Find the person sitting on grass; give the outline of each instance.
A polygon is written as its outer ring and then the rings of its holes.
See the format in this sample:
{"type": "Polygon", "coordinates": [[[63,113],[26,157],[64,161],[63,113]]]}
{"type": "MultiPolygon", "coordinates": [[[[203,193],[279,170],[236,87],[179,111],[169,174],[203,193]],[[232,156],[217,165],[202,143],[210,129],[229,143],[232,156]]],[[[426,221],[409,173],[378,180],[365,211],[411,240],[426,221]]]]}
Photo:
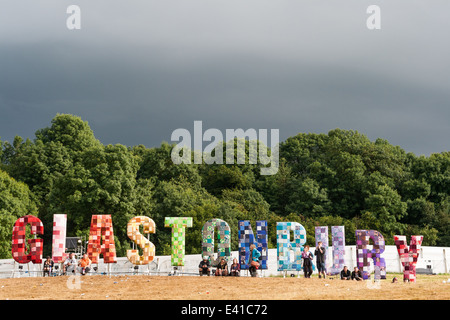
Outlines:
{"type": "Polygon", "coordinates": [[[77,264],[77,261],[74,253],[70,253],[68,258],[64,261],[63,266],[63,272],[64,276],[67,272],[75,273],[77,264]]]}
{"type": "Polygon", "coordinates": [[[341,278],[341,280],[351,280],[351,273],[348,269],[347,266],[344,266],[344,267],[340,274],[341,278]]]}
{"type": "Polygon", "coordinates": [[[237,259],[235,258],[234,257],[233,262],[230,267],[230,276],[235,276],[239,277],[240,275],[240,264],[239,264],[237,259]]]}
{"type": "Polygon", "coordinates": [[[79,264],[78,264],[81,269],[81,274],[84,275],[90,271],[91,264],[91,260],[89,259],[87,254],[84,254],[82,259],[80,259],[79,264]]]}
{"type": "Polygon", "coordinates": [[[208,256],[203,256],[203,258],[199,265],[199,272],[200,276],[203,276],[205,274],[208,276],[210,276],[210,270],[211,272],[210,266],[211,268],[210,262],[208,256]]]}
{"type": "Polygon", "coordinates": [[[227,276],[228,274],[228,266],[226,261],[223,257],[217,267],[215,275],[218,276],[227,276]]]}
{"type": "Polygon", "coordinates": [[[51,256],[47,256],[46,260],[44,261],[43,270],[43,276],[45,277],[46,273],[49,276],[51,276],[51,274],[54,264],[53,260],[49,257],[51,256]]]}
{"type": "Polygon", "coordinates": [[[360,281],[363,280],[362,274],[358,267],[354,267],[354,270],[351,275],[351,279],[354,280],[360,281]]]}
{"type": "Polygon", "coordinates": [[[261,254],[257,249],[255,244],[251,244],[249,248],[250,250],[249,263],[249,271],[251,275],[251,277],[257,277],[257,270],[259,267],[260,266],[259,261],[261,254]]]}

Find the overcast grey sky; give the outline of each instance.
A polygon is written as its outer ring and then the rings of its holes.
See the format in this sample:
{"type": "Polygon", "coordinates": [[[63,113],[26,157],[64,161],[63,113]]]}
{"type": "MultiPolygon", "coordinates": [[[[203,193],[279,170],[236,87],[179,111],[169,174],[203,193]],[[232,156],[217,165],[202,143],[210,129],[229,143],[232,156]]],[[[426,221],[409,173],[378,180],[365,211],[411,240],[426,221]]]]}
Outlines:
{"type": "Polygon", "coordinates": [[[58,113],[69,113],[77,115],[88,121],[97,138],[104,144],[115,144],[157,146],[163,141],[170,141],[171,132],[179,127],[193,131],[193,120],[202,120],[204,130],[210,128],[279,129],[281,141],[300,132],[326,133],[335,128],[359,130],[373,140],[379,137],[418,155],[449,150],[450,121],[450,2],[446,0],[313,0],[95,0],[57,0],[33,1],[0,0],[0,136],[2,140],[12,140],[15,135],[33,138],[36,130],[50,125],[51,119],[58,113]],[[381,30],[366,29],[367,7],[373,3],[381,7],[381,30]],[[66,29],[67,7],[76,3],[81,9],[81,30],[66,29]]]}

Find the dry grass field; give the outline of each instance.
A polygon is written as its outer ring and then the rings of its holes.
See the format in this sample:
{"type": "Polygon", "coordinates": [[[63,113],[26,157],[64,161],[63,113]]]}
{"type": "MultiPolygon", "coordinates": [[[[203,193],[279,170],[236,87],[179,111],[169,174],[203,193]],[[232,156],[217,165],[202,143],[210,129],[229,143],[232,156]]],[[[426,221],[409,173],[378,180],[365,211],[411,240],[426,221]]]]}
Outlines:
{"type": "Polygon", "coordinates": [[[442,283],[448,280],[449,275],[418,275],[417,283],[403,283],[401,275],[388,274],[388,279],[380,282],[378,286],[371,281],[343,281],[335,279],[319,279],[315,277],[309,279],[286,277],[249,278],[181,276],[108,276],[102,275],[75,277],[64,276],[48,278],[39,277],[0,279],[0,300],[178,300],[319,300],[418,300],[450,300],[450,283],[442,283]],[[395,276],[399,278],[399,283],[392,283],[391,279],[395,276]]]}

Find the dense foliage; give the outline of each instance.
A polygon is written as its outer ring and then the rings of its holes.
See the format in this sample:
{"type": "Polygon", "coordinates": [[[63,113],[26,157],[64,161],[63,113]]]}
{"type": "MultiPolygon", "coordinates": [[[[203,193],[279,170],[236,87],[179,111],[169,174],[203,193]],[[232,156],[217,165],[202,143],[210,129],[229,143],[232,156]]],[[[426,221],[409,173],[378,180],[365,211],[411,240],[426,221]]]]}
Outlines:
{"type": "Polygon", "coordinates": [[[112,214],[118,255],[123,256],[131,245],[126,235],[126,224],[134,215],[149,215],[156,223],[158,231],[149,238],[156,246],[157,254],[170,254],[170,229],[164,227],[164,218],[170,216],[193,216],[194,225],[186,231],[186,253],[199,253],[201,249],[201,227],[210,218],[220,218],[228,222],[232,231],[232,250],[238,250],[238,220],[267,220],[269,224],[269,247],[276,247],[276,221],[298,221],[307,229],[309,244],[314,244],[314,225],[345,225],[347,244],[354,244],[356,229],[376,229],[383,234],[387,243],[392,245],[394,234],[424,234],[424,245],[450,246],[450,152],[435,153],[428,157],[411,154],[380,139],[372,142],[366,136],[355,131],[333,130],[326,134],[301,133],[280,143],[280,163],[278,173],[270,176],[260,175],[259,165],[241,164],[212,165],[202,164],[174,164],[171,159],[172,145],[165,143],[155,149],[142,146],[104,145],[96,139],[88,123],[73,115],[61,114],[52,119],[51,126],[37,131],[33,141],[16,137],[12,143],[0,141],[0,258],[9,258],[12,225],[17,217],[29,214],[37,215],[44,222],[44,254],[50,254],[53,214],[65,212],[68,216],[68,236],[84,236],[88,234],[92,214],[112,214]]]}

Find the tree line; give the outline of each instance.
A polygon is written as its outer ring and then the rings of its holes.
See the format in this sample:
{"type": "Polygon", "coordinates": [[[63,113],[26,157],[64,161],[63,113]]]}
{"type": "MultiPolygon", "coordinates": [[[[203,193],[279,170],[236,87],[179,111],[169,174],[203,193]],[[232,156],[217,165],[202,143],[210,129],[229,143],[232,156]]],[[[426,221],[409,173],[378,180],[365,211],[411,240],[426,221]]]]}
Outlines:
{"type": "MultiPolygon", "coordinates": [[[[50,126],[37,131],[33,140],[16,137],[12,143],[0,140],[0,258],[10,258],[12,227],[17,218],[29,214],[39,217],[44,224],[44,255],[51,254],[52,223],[54,214],[64,213],[68,216],[67,236],[88,236],[92,214],[111,214],[113,220],[117,254],[124,257],[132,245],[126,234],[126,225],[133,216],[143,215],[151,217],[156,222],[157,230],[149,239],[155,244],[157,256],[170,254],[170,228],[164,228],[164,218],[171,216],[193,217],[193,227],[186,230],[186,254],[201,253],[201,232],[203,224],[211,218],[220,218],[229,223],[232,234],[232,250],[238,250],[238,220],[251,220],[254,227],[256,220],[267,220],[269,227],[269,248],[276,248],[276,221],[299,221],[307,230],[307,244],[314,245],[314,226],[345,225],[347,244],[355,244],[355,229],[375,229],[383,234],[387,244],[393,244],[394,234],[425,236],[423,245],[450,246],[450,152],[435,153],[429,156],[416,156],[382,139],[372,141],[357,131],[336,129],[324,134],[300,133],[280,143],[279,154],[279,171],[274,175],[260,175],[260,165],[240,164],[174,164],[170,158],[173,145],[163,142],[160,147],[148,148],[144,146],[104,145],[98,140],[87,122],[76,116],[68,114],[58,114],[52,120],[50,126]]],[[[223,149],[226,157],[225,143],[223,149]]]]}

